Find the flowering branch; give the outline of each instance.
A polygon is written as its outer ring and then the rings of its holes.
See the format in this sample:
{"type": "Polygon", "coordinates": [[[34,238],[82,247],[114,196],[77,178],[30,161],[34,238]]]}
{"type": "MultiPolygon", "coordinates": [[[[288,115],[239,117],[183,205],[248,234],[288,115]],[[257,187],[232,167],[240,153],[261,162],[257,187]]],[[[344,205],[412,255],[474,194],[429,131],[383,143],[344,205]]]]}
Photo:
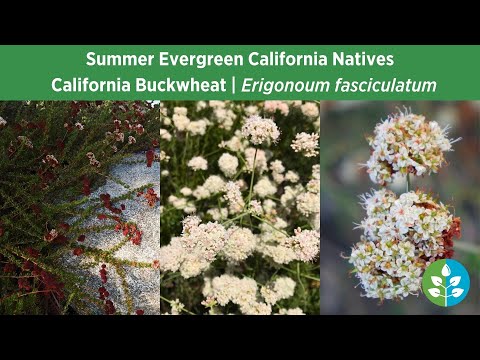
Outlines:
{"type": "Polygon", "coordinates": [[[452,144],[457,141],[446,137],[448,127],[443,129],[434,121],[426,122],[425,117],[406,112],[392,115],[375,127],[374,136],[367,138],[372,150],[370,158],[365,165],[372,181],[383,186],[393,181],[396,177],[406,175],[406,192],[398,196],[385,188],[361,196],[361,203],[367,214],[366,218],[355,227],[363,231],[360,241],[352,249],[349,261],[354,267],[353,271],[358,279],[367,297],[383,299],[402,299],[409,295],[418,293],[421,288],[421,277],[427,265],[439,259],[450,258],[453,254],[453,237],[459,237],[461,220],[451,214],[446,206],[430,195],[418,190],[412,191],[410,177],[435,174],[445,162],[444,152],[452,151],[452,144]]]}

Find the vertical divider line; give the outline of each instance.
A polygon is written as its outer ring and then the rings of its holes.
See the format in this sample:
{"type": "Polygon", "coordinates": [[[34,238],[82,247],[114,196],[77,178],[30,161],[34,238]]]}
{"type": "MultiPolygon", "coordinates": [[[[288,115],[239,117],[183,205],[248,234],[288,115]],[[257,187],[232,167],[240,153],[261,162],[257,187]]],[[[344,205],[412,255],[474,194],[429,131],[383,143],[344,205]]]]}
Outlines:
{"type": "MultiPolygon", "coordinates": [[[[162,298],[161,291],[161,271],[159,268],[159,284],[158,282],[159,290],[159,297],[158,302],[159,300],[158,306],[159,304],[159,314],[157,315],[161,315],[161,296],[162,298]]],[[[160,200],[161,202],[162,195],[161,197],[162,192],[161,179],[161,162],[159,162],[159,170],[158,174],[159,188],[159,192],[160,200]]],[[[161,212],[159,211],[159,236],[158,242],[159,246],[159,251],[161,247],[161,212]]],[[[160,99],[158,109],[159,115],[160,129],[162,124],[162,119],[161,106],[162,102],[160,99]]],[[[159,145],[159,151],[161,151],[162,145],[162,140],[160,136],[160,132],[158,133],[159,145]]],[[[160,202],[160,207],[162,205],[160,202]]]]}

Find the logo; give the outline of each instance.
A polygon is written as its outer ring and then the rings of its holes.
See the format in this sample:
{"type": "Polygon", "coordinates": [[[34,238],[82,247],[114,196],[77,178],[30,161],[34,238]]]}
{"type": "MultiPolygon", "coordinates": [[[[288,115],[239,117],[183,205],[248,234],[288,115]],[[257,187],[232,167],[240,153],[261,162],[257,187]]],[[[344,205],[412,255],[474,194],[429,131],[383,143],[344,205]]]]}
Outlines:
{"type": "Polygon", "coordinates": [[[423,276],[422,283],[422,288],[424,293],[431,302],[439,306],[446,307],[457,305],[467,296],[470,286],[470,280],[468,272],[462,264],[455,260],[448,259],[446,260],[438,260],[429,265],[423,276]]]}

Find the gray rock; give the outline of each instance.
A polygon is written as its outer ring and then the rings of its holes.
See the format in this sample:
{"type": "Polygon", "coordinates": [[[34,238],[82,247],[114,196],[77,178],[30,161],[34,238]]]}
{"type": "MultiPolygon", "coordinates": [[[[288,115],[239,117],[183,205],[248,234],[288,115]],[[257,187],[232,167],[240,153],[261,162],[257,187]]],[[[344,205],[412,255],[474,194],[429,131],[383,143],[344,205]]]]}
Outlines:
{"type": "MultiPolygon", "coordinates": [[[[141,244],[136,246],[129,241],[122,245],[113,255],[117,259],[153,264],[153,261],[158,259],[158,254],[160,247],[160,207],[158,201],[154,207],[149,206],[144,198],[133,194],[132,198],[113,203],[118,207],[120,203],[125,204],[126,208],[123,212],[122,219],[136,223],[139,229],[143,232],[141,244]]],[[[127,193],[132,190],[151,184],[157,195],[160,190],[159,162],[154,162],[151,168],[146,168],[145,153],[131,156],[112,168],[109,173],[112,179],[116,179],[126,185],[124,186],[115,181],[108,179],[106,183],[90,195],[91,202],[98,202],[100,194],[107,193],[111,195],[112,200],[127,193]]],[[[69,268],[86,280],[82,287],[95,298],[99,297],[98,287],[104,286],[110,293],[109,299],[113,301],[117,312],[128,315],[127,296],[122,285],[122,279],[113,266],[107,263],[107,284],[102,284],[99,272],[101,264],[86,269],[87,264],[92,263],[92,259],[87,256],[73,256],[70,252],[64,255],[63,260],[69,268]]],[[[123,265],[122,269],[125,274],[126,287],[133,302],[133,313],[138,309],[144,310],[145,314],[160,314],[160,272],[152,267],[139,268],[131,266],[123,265]]],[[[87,235],[84,245],[104,250],[110,249],[125,240],[121,231],[106,230],[87,235]]],[[[111,220],[99,220],[96,213],[84,222],[85,227],[112,224],[111,220]]],[[[101,314],[102,310],[93,305],[88,305],[88,311],[101,314]]],[[[111,213],[102,209],[101,213],[111,213]]]]}

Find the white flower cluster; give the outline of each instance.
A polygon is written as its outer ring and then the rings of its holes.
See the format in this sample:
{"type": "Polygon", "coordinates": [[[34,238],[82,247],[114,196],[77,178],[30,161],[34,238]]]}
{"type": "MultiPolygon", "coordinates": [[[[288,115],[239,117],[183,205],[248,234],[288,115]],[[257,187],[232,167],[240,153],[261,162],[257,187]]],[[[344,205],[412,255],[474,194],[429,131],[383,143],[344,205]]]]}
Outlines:
{"type": "Polygon", "coordinates": [[[263,210],[261,202],[257,200],[252,200],[250,203],[250,212],[255,215],[257,216],[261,216],[263,214],[263,210]]]}
{"type": "Polygon", "coordinates": [[[208,121],[204,119],[199,119],[201,120],[193,121],[189,121],[191,122],[187,125],[186,129],[192,136],[196,136],[200,135],[201,136],[205,135],[209,123],[208,121]]]}
{"type": "Polygon", "coordinates": [[[164,315],[181,315],[184,310],[185,306],[183,303],[181,303],[179,299],[175,299],[175,300],[170,302],[171,311],[169,314],[168,312],[163,314],[164,315]]]}
{"type": "MultiPolygon", "coordinates": [[[[164,150],[171,154],[177,151],[187,154],[187,166],[195,171],[204,170],[203,174],[187,177],[177,171],[178,164],[164,161],[160,176],[166,176],[163,189],[169,188],[170,193],[162,193],[162,220],[170,221],[183,213],[188,215],[183,221],[182,235],[170,237],[168,245],[162,245],[160,252],[160,271],[178,272],[185,280],[202,274],[214,277],[205,281],[204,294],[206,298],[202,303],[212,315],[229,311],[222,308],[228,303],[236,304],[241,314],[272,314],[299,315],[304,313],[300,308],[286,309],[278,301],[292,297],[298,284],[292,279],[282,276],[283,270],[274,276],[274,269],[295,261],[308,263],[318,259],[320,244],[319,220],[320,206],[320,168],[318,164],[312,166],[312,175],[288,168],[298,157],[286,139],[284,146],[269,147],[280,139],[280,130],[272,119],[265,119],[257,115],[259,111],[272,114],[278,110],[286,116],[291,113],[304,118],[308,132],[315,131],[312,117],[305,118],[301,113],[302,102],[268,102],[255,105],[224,101],[198,102],[188,110],[182,106],[161,108],[162,114],[160,136],[164,150]],[[252,272],[252,261],[266,266],[252,272]],[[254,276],[261,284],[246,276],[254,276]],[[193,139],[194,134],[205,137],[193,139]],[[282,148],[288,152],[283,158],[282,148]],[[173,122],[167,117],[172,114],[173,122]]],[[[178,295],[169,287],[167,298],[175,299],[178,295]]],[[[308,105],[304,111],[313,115],[313,109],[308,105]]]]}
{"type": "Polygon", "coordinates": [[[181,236],[172,239],[169,245],[161,247],[159,256],[160,260],[160,269],[164,271],[179,271],[184,278],[188,278],[199,275],[201,272],[205,271],[224,247],[226,242],[227,232],[223,226],[215,222],[210,222],[206,224],[202,224],[200,219],[196,216],[189,216],[183,220],[183,230],[181,236]]]}
{"type": "Polygon", "coordinates": [[[291,248],[295,255],[296,259],[305,262],[313,261],[319,253],[320,249],[320,235],[318,231],[314,230],[302,230],[300,227],[294,230],[295,235],[286,239],[285,242],[286,247],[291,248]]]}
{"type": "Polygon", "coordinates": [[[230,178],[234,176],[236,174],[239,163],[238,158],[228,153],[223,153],[225,154],[222,154],[218,161],[218,164],[220,169],[223,173],[225,176],[230,178]]]}
{"type": "MultiPolygon", "coordinates": [[[[284,193],[280,196],[281,205],[289,212],[294,207],[304,216],[310,218],[313,228],[318,230],[320,227],[319,220],[320,212],[320,166],[316,164],[312,166],[312,173],[311,180],[307,183],[305,187],[300,184],[293,186],[284,186],[284,193]]],[[[293,182],[298,182],[298,175],[294,174],[290,174],[286,173],[285,179],[295,180],[293,182]]]]}
{"type": "Polygon", "coordinates": [[[227,232],[227,240],[224,248],[223,249],[223,255],[229,260],[234,262],[238,262],[244,260],[250,256],[253,252],[256,246],[257,238],[250,229],[234,226],[229,228],[227,232]]]}
{"type": "MultiPolygon", "coordinates": [[[[225,306],[230,302],[239,306],[241,313],[245,315],[268,315],[272,314],[272,307],[276,302],[290,297],[294,295],[295,283],[292,279],[285,277],[277,278],[272,284],[262,287],[259,294],[257,282],[253,279],[247,277],[239,278],[229,274],[225,274],[212,279],[208,278],[204,279],[205,284],[203,290],[203,295],[210,300],[210,304],[214,299],[218,305],[225,306]]],[[[294,315],[303,313],[299,308],[289,310],[285,309],[279,314],[294,315]]]]}
{"type": "Polygon", "coordinates": [[[305,313],[301,309],[297,307],[298,308],[286,309],[279,309],[278,315],[290,315],[294,316],[301,315],[305,315],[305,313]]]}
{"type": "Polygon", "coordinates": [[[274,114],[278,109],[282,115],[286,115],[285,116],[289,114],[289,107],[287,103],[282,101],[278,101],[272,100],[274,101],[265,101],[264,105],[264,109],[266,112],[274,114]]]}
{"type": "Polygon", "coordinates": [[[285,176],[282,174],[285,172],[285,168],[281,160],[275,160],[270,163],[270,169],[272,172],[272,177],[275,182],[275,183],[280,184],[285,180],[285,176]]]}
{"type": "Polygon", "coordinates": [[[266,303],[272,305],[283,299],[286,299],[294,295],[296,284],[291,278],[287,277],[279,277],[272,283],[261,287],[260,292],[266,303]]]}
{"type": "Polygon", "coordinates": [[[193,168],[191,169],[195,171],[202,170],[207,170],[208,168],[208,164],[207,160],[200,156],[195,156],[197,157],[193,157],[187,164],[188,167],[193,168]]]}
{"type": "Polygon", "coordinates": [[[249,105],[244,108],[245,114],[248,116],[250,116],[258,113],[258,107],[255,105],[249,105]]]}
{"type": "Polygon", "coordinates": [[[318,256],[320,249],[320,232],[316,230],[302,230],[298,227],[294,232],[295,236],[289,236],[281,230],[287,224],[281,219],[277,217],[272,225],[264,224],[261,225],[262,232],[259,236],[257,246],[257,251],[270,258],[275,262],[281,264],[287,264],[295,260],[306,262],[314,261],[318,256]]]}
{"type": "Polygon", "coordinates": [[[300,179],[299,174],[291,170],[289,170],[285,175],[285,176],[284,180],[288,181],[292,183],[297,183],[300,179]]]}
{"type": "Polygon", "coordinates": [[[7,121],[2,117],[0,115],[0,128],[5,127],[7,125],[7,121]]]}
{"type": "Polygon", "coordinates": [[[225,148],[230,150],[234,152],[238,152],[246,150],[245,149],[248,145],[248,140],[244,139],[243,139],[241,131],[237,130],[231,138],[227,141],[222,141],[218,146],[221,148],[225,148]]]}
{"type": "Polygon", "coordinates": [[[233,111],[230,107],[228,102],[218,101],[209,101],[209,106],[213,108],[213,115],[216,122],[219,128],[229,131],[232,127],[236,118],[237,117],[233,111]]]}
{"type": "Polygon", "coordinates": [[[187,109],[184,107],[175,107],[174,109],[174,113],[172,117],[173,123],[175,127],[178,131],[186,131],[190,123],[190,119],[187,116],[187,109]]]}
{"type": "Polygon", "coordinates": [[[275,122],[271,119],[266,119],[256,115],[252,115],[247,119],[242,127],[242,134],[245,138],[249,139],[251,143],[255,145],[259,145],[265,142],[276,142],[280,136],[280,132],[275,122]]]}
{"type": "Polygon", "coordinates": [[[384,189],[362,196],[362,204],[368,216],[357,226],[365,232],[360,242],[356,244],[348,261],[355,266],[355,274],[359,279],[367,297],[385,299],[401,299],[410,294],[416,294],[421,289],[421,275],[423,271],[431,262],[451,256],[452,236],[460,231],[458,220],[453,218],[445,205],[434,200],[432,196],[419,191],[412,191],[402,194],[397,198],[396,194],[389,190],[384,189]]]}
{"type": "Polygon", "coordinates": [[[212,195],[221,192],[224,188],[226,184],[224,180],[219,176],[215,175],[212,175],[207,178],[202,186],[212,195]]]}
{"type": "Polygon", "coordinates": [[[300,152],[306,157],[313,157],[319,154],[318,150],[319,144],[319,135],[315,133],[310,134],[303,132],[297,134],[291,145],[292,149],[296,152],[300,152]]]}
{"type": "Polygon", "coordinates": [[[273,196],[277,191],[277,187],[275,183],[270,180],[267,176],[262,176],[254,186],[253,189],[254,194],[258,195],[260,198],[264,198],[268,196],[273,196]]]}
{"type": "Polygon", "coordinates": [[[232,214],[240,213],[243,209],[245,205],[239,186],[236,182],[230,181],[225,185],[225,193],[224,198],[228,201],[229,205],[229,212],[232,214]]]}
{"type": "Polygon", "coordinates": [[[305,216],[309,216],[314,215],[320,212],[320,204],[319,197],[318,193],[307,191],[308,192],[303,192],[299,194],[296,198],[296,204],[297,210],[305,216]]]}
{"type": "Polygon", "coordinates": [[[319,116],[319,108],[317,104],[312,102],[306,102],[305,104],[301,105],[301,110],[304,115],[311,118],[315,118],[319,116]]]}
{"type": "Polygon", "coordinates": [[[169,156],[162,150],[161,149],[159,156],[160,162],[168,162],[170,160],[170,156],[169,156]]]}
{"type": "Polygon", "coordinates": [[[214,221],[218,221],[225,220],[228,218],[229,212],[228,214],[228,209],[224,208],[220,208],[220,209],[217,208],[207,209],[207,214],[211,216],[214,221]]]}
{"type": "Polygon", "coordinates": [[[420,176],[438,172],[439,168],[445,163],[444,151],[452,151],[452,144],[458,140],[447,139],[447,127],[443,129],[434,121],[426,121],[425,117],[407,112],[400,112],[389,117],[375,127],[374,135],[367,139],[372,150],[370,158],[365,165],[372,181],[381,185],[392,182],[397,176],[409,173],[420,176]]]}
{"type": "MultiPolygon", "coordinates": [[[[198,186],[193,190],[188,187],[182,187],[179,191],[184,197],[188,197],[193,196],[196,200],[200,200],[207,199],[214,195],[224,191],[226,183],[220,176],[212,175],[207,178],[203,184],[198,186]]],[[[171,203],[176,209],[184,210],[183,211],[188,214],[195,212],[196,209],[194,203],[185,198],[180,198],[174,195],[170,195],[167,202],[171,203]]],[[[219,220],[220,217],[216,218],[214,217],[215,220],[219,220]]]]}
{"type": "Polygon", "coordinates": [[[160,248],[160,267],[161,271],[179,271],[184,278],[189,278],[198,275],[207,269],[212,262],[219,256],[231,262],[235,263],[244,260],[251,255],[256,248],[257,238],[250,229],[233,226],[226,230],[222,225],[215,222],[210,222],[206,224],[202,224],[200,219],[196,216],[189,216],[183,220],[183,230],[181,236],[172,238],[170,244],[160,248]]]}
{"type": "Polygon", "coordinates": [[[168,130],[163,128],[161,129],[160,130],[160,138],[163,140],[170,141],[172,140],[172,136],[168,130]]]}

